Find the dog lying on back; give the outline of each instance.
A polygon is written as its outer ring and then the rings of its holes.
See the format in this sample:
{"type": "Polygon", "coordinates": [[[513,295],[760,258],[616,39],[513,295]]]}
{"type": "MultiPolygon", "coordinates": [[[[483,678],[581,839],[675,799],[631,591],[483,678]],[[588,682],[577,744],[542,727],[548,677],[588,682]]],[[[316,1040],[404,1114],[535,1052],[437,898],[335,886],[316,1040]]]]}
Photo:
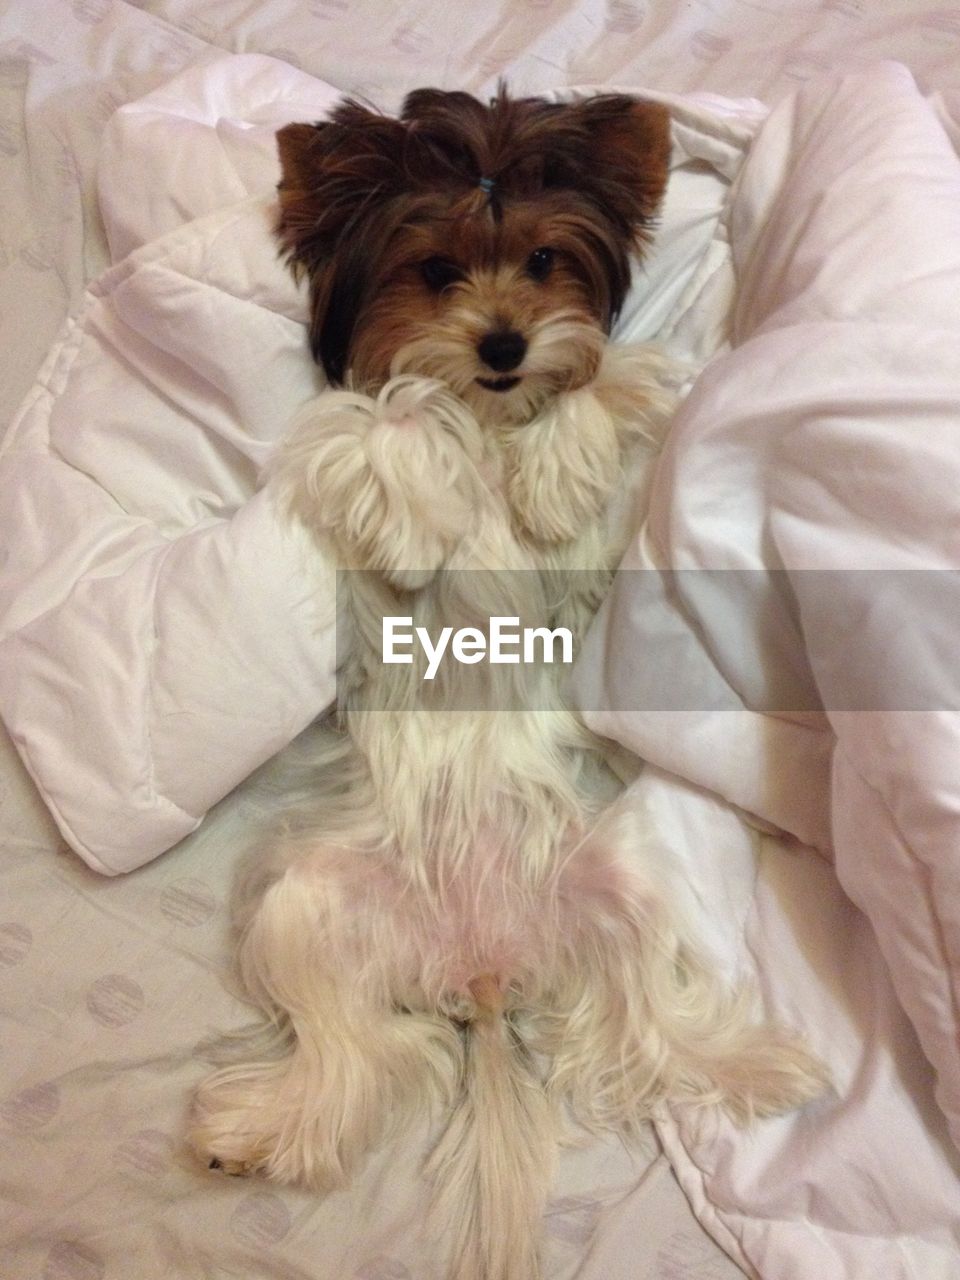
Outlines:
{"type": "Polygon", "coordinates": [[[445,625],[485,633],[493,616],[583,634],[638,518],[623,495],[648,464],[673,405],[668,363],[648,349],[611,346],[607,338],[662,200],[669,158],[669,114],[655,103],[608,95],[565,104],[424,90],[409,95],[398,120],[345,101],[328,121],[282,129],[279,237],[296,274],[309,281],[311,346],[334,388],[305,407],[272,466],[272,482],[291,518],[303,521],[342,568],[342,632],[348,641],[335,713],[319,727],[286,817],[256,856],[240,895],[240,967],[247,990],[277,1027],[278,1042],[258,1060],[220,1070],[198,1091],[192,1142],[215,1166],[328,1189],[343,1183],[388,1131],[423,1107],[443,1120],[425,1171],[434,1188],[435,1231],[450,1243],[447,1274],[455,1280],[533,1280],[539,1273],[537,1240],[556,1148],[570,1117],[585,1127],[630,1132],[660,1102],[720,1105],[741,1120],[794,1108],[823,1087],[822,1070],[787,1033],[752,1021],[748,996],[725,989],[683,929],[636,813],[613,802],[601,747],[565,703],[556,665],[443,663],[428,682],[422,660],[383,664],[383,617],[403,616],[432,634],[445,625]]]}

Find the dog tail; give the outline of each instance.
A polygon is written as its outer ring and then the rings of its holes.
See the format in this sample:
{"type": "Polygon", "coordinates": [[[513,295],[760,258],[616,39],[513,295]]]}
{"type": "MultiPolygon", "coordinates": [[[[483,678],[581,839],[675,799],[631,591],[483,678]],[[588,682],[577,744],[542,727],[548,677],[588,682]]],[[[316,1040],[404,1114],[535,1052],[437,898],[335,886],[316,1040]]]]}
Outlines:
{"type": "Polygon", "coordinates": [[[433,1209],[445,1233],[453,1231],[452,1253],[447,1274],[454,1280],[536,1280],[541,1275],[537,1250],[556,1146],[554,1116],[534,1064],[502,1013],[502,996],[493,978],[483,976],[470,984],[478,1010],[467,1029],[461,1096],[450,1121],[430,1159],[427,1170],[435,1185],[433,1209]]]}

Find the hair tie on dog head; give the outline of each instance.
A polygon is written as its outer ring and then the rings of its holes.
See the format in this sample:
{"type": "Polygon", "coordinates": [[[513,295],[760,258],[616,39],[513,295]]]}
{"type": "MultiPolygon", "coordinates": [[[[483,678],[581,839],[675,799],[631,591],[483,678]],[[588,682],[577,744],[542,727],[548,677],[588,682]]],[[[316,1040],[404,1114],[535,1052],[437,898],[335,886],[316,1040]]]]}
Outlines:
{"type": "Polygon", "coordinates": [[[488,195],[490,195],[494,187],[495,183],[494,179],[485,177],[480,177],[478,186],[488,195]]]}

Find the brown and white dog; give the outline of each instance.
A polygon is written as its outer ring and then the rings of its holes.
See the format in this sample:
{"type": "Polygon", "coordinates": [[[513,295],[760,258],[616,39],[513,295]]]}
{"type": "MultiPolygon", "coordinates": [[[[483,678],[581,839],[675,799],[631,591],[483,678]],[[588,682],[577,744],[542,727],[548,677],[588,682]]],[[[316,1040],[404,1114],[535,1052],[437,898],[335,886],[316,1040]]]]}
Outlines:
{"type": "Polygon", "coordinates": [[[447,1274],[456,1280],[532,1280],[540,1274],[537,1239],[556,1149],[569,1124],[629,1132],[660,1103],[718,1104],[742,1119],[795,1107],[823,1087],[822,1070],[788,1034],[753,1021],[749,996],[728,990],[703,959],[674,905],[652,838],[633,808],[613,803],[601,747],[566,705],[555,665],[451,661],[427,680],[422,658],[389,667],[383,660],[383,617],[402,615],[431,634],[449,625],[483,635],[494,617],[582,634],[632,531],[622,493],[649,461],[673,404],[668,363],[651,351],[607,343],[630,281],[631,257],[646,244],[668,177],[669,117],[662,105],[611,95],[562,104],[425,90],[410,94],[398,120],[345,101],[326,122],[282,129],[279,237],[296,273],[309,280],[311,348],[335,387],[304,407],[270,472],[281,503],[345,569],[341,599],[346,646],[337,711],[318,728],[283,820],[255,856],[239,897],[240,968],[247,989],[276,1032],[260,1059],[225,1068],[201,1085],[194,1109],[193,1145],[217,1167],[330,1189],[350,1177],[366,1152],[408,1116],[431,1111],[441,1130],[425,1170],[434,1187],[435,1229],[448,1243],[447,1274]]]}

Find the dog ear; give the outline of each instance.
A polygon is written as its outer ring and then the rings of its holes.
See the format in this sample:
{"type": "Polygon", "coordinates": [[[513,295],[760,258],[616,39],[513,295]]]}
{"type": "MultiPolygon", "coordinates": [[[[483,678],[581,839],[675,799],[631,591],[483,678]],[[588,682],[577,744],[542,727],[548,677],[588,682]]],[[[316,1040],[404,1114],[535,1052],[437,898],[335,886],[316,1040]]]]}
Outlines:
{"type": "Polygon", "coordinates": [[[356,320],[372,291],[376,263],[386,242],[372,233],[390,201],[405,190],[404,155],[406,130],[402,124],[348,100],[338,106],[328,121],[311,124],[289,124],[276,134],[282,174],[278,187],[280,212],[275,230],[296,276],[308,275],[311,293],[311,345],[314,358],[322,363],[332,382],[343,381],[356,320]]]}
{"type": "Polygon", "coordinates": [[[279,186],[280,191],[303,190],[309,186],[310,153],[314,146],[320,144],[320,136],[331,127],[331,122],[292,123],[280,129],[276,135],[282,177],[279,186]]]}
{"type": "Polygon", "coordinates": [[[296,274],[310,266],[311,248],[318,249],[320,219],[317,204],[321,182],[320,175],[324,150],[323,135],[333,127],[331,122],[319,122],[314,124],[292,123],[280,129],[276,136],[281,169],[281,179],[277,186],[280,209],[276,232],[293,265],[296,274]]]}
{"type": "Polygon", "coordinates": [[[380,115],[348,99],[337,107],[328,121],[311,124],[290,124],[278,131],[277,142],[282,172],[278,188],[280,211],[276,232],[296,265],[310,270],[337,252],[341,238],[374,201],[383,201],[403,190],[405,129],[400,122],[380,115]]]}
{"type": "Polygon", "coordinates": [[[666,187],[670,156],[670,115],[665,105],[620,95],[601,95],[567,106],[570,118],[587,142],[581,179],[601,208],[618,223],[623,234],[642,241],[644,230],[656,216],[666,187]]]}

